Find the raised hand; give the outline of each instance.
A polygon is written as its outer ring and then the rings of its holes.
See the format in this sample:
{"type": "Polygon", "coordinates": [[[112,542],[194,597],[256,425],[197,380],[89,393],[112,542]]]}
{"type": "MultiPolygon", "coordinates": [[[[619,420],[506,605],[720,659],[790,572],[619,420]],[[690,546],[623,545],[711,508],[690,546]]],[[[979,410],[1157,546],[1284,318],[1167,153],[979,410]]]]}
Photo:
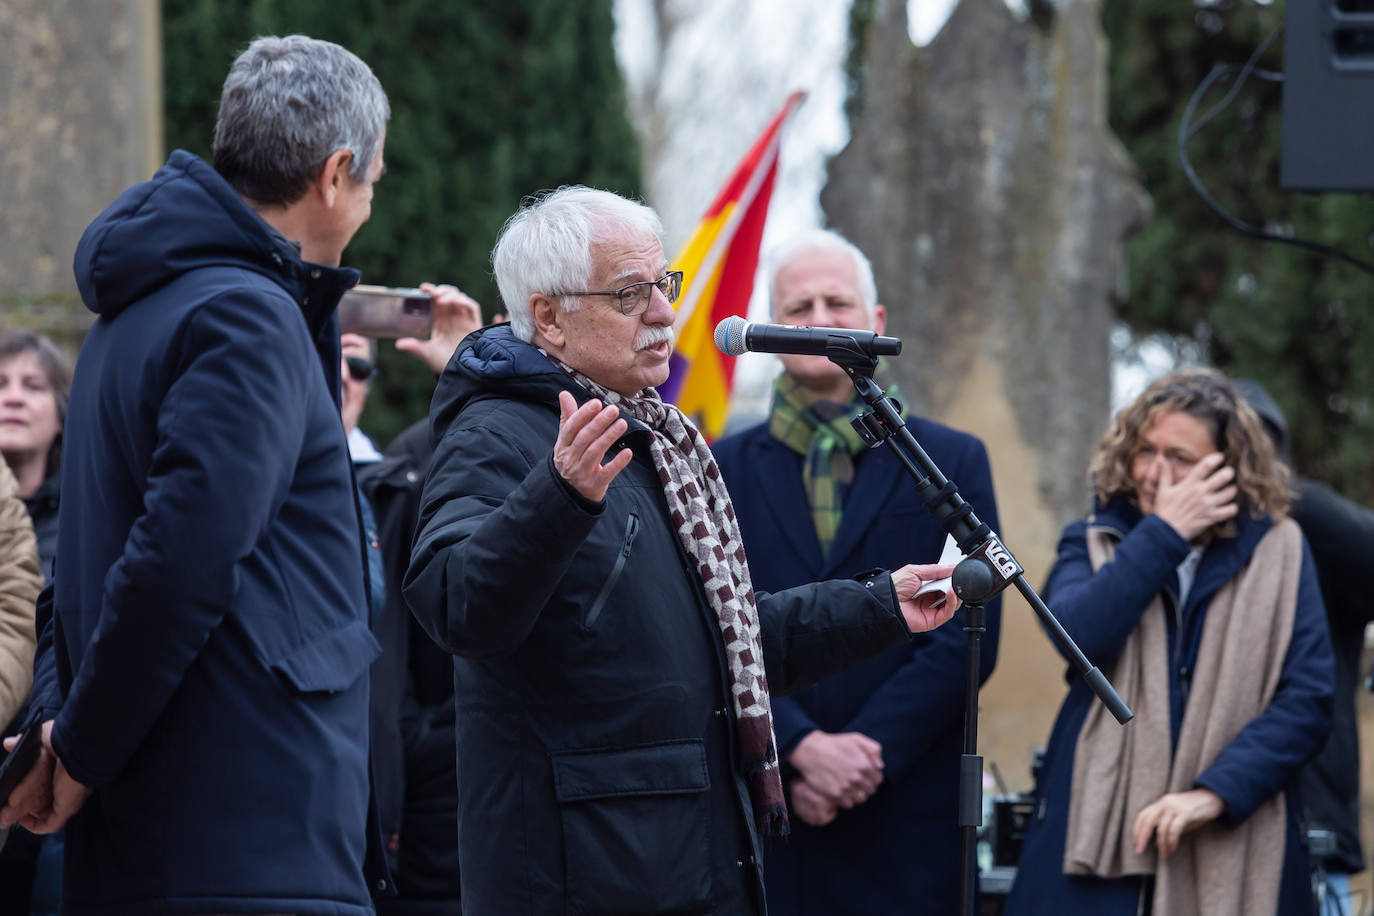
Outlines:
{"type": "Polygon", "coordinates": [[[396,349],[419,357],[437,374],[442,373],[460,342],[471,332],[482,326],[481,309],[477,302],[452,285],[423,283],[418,287],[431,296],[434,319],[431,336],[423,340],[416,338],[401,338],[396,341],[396,349]]]}
{"type": "Polygon", "coordinates": [[[1222,799],[1209,789],[1199,788],[1188,791],[1166,794],[1140,811],[1134,823],[1133,836],[1136,853],[1143,853],[1153,837],[1161,860],[1166,858],[1178,848],[1182,835],[1210,822],[1222,814],[1224,807],[1222,799]]]}
{"type": "Polygon", "coordinates": [[[1234,517],[1237,511],[1237,489],[1233,484],[1235,473],[1233,468],[1222,465],[1223,455],[1217,451],[1203,457],[1179,479],[1175,480],[1170,463],[1166,461],[1161,462],[1153,503],[1154,514],[1170,524],[1181,537],[1190,542],[1216,524],[1234,517]]]}
{"type": "Polygon", "coordinates": [[[810,787],[837,807],[850,808],[867,800],[883,780],[882,746],[871,738],[858,732],[834,733],[814,730],[802,739],[788,757],[788,761],[803,777],[810,787]]]}
{"type": "Polygon", "coordinates": [[[572,394],[565,390],[559,393],[560,415],[559,433],[554,448],[553,458],[556,471],[587,500],[598,503],[603,500],[610,483],[633,459],[633,451],[626,447],[604,464],[602,462],[612,444],[624,434],[628,426],[615,406],[603,406],[600,400],[592,399],[578,407],[572,394]]]}
{"type": "Polygon", "coordinates": [[[918,597],[916,593],[927,582],[951,576],[954,568],[954,564],[934,564],[905,566],[891,573],[902,613],[912,634],[933,629],[947,622],[962,603],[951,588],[941,592],[932,592],[918,597]]]}

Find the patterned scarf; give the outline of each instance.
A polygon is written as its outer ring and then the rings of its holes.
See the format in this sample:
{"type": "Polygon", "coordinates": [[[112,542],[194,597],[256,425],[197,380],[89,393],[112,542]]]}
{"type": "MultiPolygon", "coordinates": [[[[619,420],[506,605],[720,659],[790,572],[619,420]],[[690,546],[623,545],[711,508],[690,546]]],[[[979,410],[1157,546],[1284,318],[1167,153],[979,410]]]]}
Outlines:
{"type": "MultiPolygon", "coordinates": [[[[789,375],[783,374],[775,381],[768,432],[777,440],[804,457],[803,480],[823,559],[827,558],[842,521],[841,487],[851,484],[854,474],[854,458],[869,447],[852,425],[852,420],[867,410],[867,405],[856,398],[845,404],[819,399],[789,375]]],[[[895,384],[886,388],[885,395],[901,400],[895,384]]]]}
{"type": "Polygon", "coordinates": [[[757,826],[764,835],[782,836],[788,833],[788,822],[778,764],[755,597],[742,540],[731,501],[711,451],[697,428],[674,406],[664,403],[653,388],[645,388],[637,398],[610,391],[550,355],[549,359],[592,394],[652,429],[651,453],[679,541],[693,562],[722,634],[728,665],[738,738],[757,826]]]}

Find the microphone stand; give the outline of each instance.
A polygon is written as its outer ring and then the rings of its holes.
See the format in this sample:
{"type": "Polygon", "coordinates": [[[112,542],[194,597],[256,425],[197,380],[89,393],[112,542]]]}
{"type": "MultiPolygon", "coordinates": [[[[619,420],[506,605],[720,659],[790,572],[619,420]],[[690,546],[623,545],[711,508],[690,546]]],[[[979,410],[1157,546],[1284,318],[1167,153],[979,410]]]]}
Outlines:
{"type": "Polygon", "coordinates": [[[852,338],[837,332],[826,343],[826,355],[850,376],[861,398],[872,409],[853,420],[854,427],[871,448],[885,442],[915,481],[918,495],[966,555],[953,572],[952,585],[962,602],[968,645],[964,742],[960,765],[959,814],[962,849],[961,914],[974,916],[976,873],[976,831],[982,824],[982,757],[977,754],[978,702],[981,638],[985,628],[985,604],[1013,583],[1100,700],[1122,725],[1134,716],[1099,669],[1088,660],[1026,580],[1023,569],[993,531],[979,519],[915,439],[900,416],[900,405],[886,396],[871,377],[878,363],[852,338]]]}

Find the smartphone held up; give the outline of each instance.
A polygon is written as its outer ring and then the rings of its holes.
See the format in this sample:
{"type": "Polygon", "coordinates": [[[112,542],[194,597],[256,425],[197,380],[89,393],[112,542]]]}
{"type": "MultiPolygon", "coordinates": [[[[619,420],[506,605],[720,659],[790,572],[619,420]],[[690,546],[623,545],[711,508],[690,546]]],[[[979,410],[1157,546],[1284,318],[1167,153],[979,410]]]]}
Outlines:
{"type": "Polygon", "coordinates": [[[358,285],[344,295],[340,301],[338,311],[341,332],[358,334],[367,337],[392,339],[410,337],[423,339],[430,337],[433,326],[432,298],[420,289],[366,285],[358,285]]]}

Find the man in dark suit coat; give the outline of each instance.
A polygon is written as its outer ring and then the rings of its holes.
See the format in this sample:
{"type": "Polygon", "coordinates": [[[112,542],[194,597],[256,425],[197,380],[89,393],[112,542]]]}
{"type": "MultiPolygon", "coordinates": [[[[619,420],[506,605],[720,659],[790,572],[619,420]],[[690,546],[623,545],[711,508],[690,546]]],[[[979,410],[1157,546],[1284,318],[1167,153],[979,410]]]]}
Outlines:
{"type": "MultiPolygon", "coordinates": [[[[792,835],[767,847],[764,874],[770,915],[783,916],[957,911],[960,861],[957,803],[966,671],[966,639],[959,620],[798,694],[773,699],[776,733],[792,814],[792,835]],[[907,864],[894,868],[889,852],[895,847],[912,851],[907,864]]],[[[898,563],[902,557],[939,555],[946,536],[918,499],[910,478],[887,448],[867,450],[848,424],[863,409],[846,374],[824,356],[785,355],[768,421],[719,442],[714,450],[734,503],[757,589],[768,591],[898,563]]],[[[884,333],[885,310],[877,301],[871,265],[858,249],[835,233],[816,231],[792,241],[771,258],[770,290],[773,320],[786,324],[858,328],[884,333]]],[[[908,428],[983,520],[996,530],[998,523],[989,463],[982,443],[974,437],[919,417],[907,416],[908,428]]],[[[986,681],[996,660],[1001,602],[990,605],[980,675],[986,681]]]]}

